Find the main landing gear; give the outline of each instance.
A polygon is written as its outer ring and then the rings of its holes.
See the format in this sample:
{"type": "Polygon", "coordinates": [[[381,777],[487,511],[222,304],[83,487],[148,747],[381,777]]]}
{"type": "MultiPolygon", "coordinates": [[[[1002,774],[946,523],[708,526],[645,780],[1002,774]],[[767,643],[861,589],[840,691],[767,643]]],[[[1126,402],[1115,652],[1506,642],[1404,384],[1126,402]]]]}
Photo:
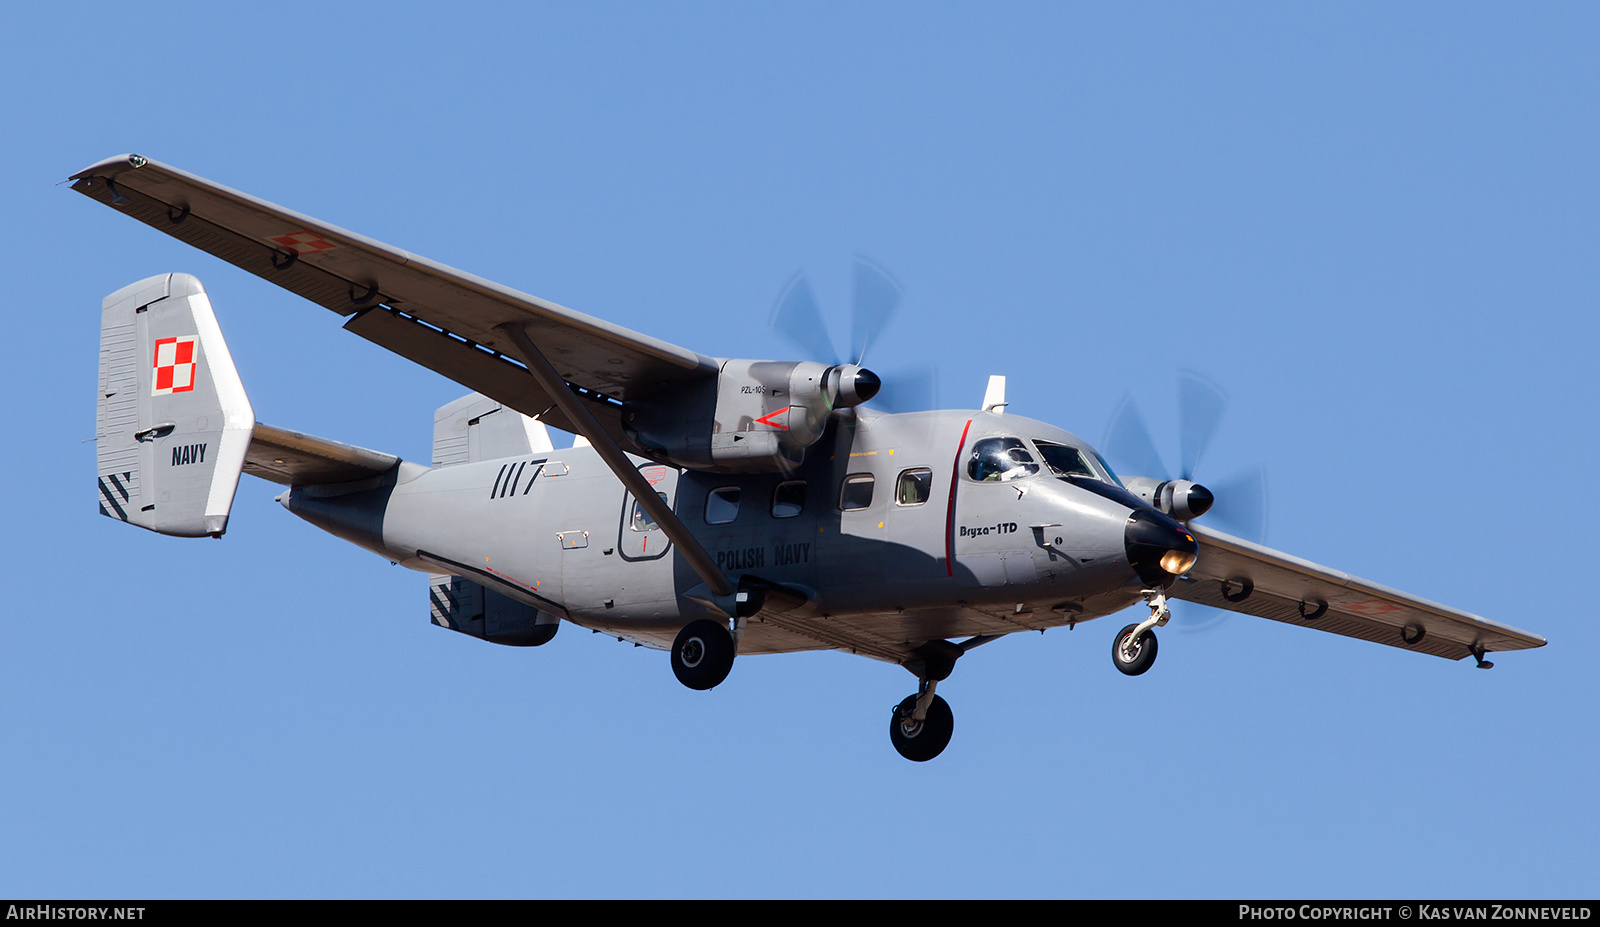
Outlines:
{"type": "Polygon", "coordinates": [[[960,644],[944,640],[927,641],[914,651],[915,658],[903,665],[919,678],[918,692],[898,704],[892,712],[889,732],[892,745],[901,756],[916,762],[925,762],[939,755],[949,743],[953,733],[953,713],[945,700],[935,694],[936,684],[950,676],[957,659],[969,649],[992,640],[996,637],[987,635],[972,638],[960,644]]]}
{"type": "Polygon", "coordinates": [[[909,696],[894,709],[889,730],[891,742],[898,753],[907,759],[917,762],[925,762],[939,755],[949,743],[953,733],[953,714],[946,701],[934,693],[936,682],[923,679],[916,695],[909,696]]]}
{"type": "Polygon", "coordinates": [[[1166,624],[1171,619],[1164,590],[1155,589],[1144,592],[1145,599],[1151,610],[1151,616],[1141,623],[1128,625],[1118,632],[1113,642],[1112,653],[1113,664],[1125,675],[1136,676],[1145,673],[1153,664],[1157,654],[1157,639],[1152,629],[1166,624]]]}
{"type": "Polygon", "coordinates": [[[677,636],[671,650],[672,669],[678,680],[686,687],[697,690],[708,690],[723,682],[731,670],[736,650],[734,637],[722,623],[707,619],[698,619],[685,626],[677,636]]]}

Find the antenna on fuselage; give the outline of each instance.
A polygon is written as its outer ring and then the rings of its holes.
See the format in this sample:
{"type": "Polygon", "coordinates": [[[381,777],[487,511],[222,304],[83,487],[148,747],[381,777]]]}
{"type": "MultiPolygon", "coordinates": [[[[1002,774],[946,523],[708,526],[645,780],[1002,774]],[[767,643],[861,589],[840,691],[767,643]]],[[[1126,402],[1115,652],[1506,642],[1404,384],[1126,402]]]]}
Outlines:
{"type": "Polygon", "coordinates": [[[1002,415],[1004,407],[1008,404],[1005,398],[1005,388],[1006,378],[1002,375],[990,375],[981,408],[983,412],[991,412],[1002,415]]]}

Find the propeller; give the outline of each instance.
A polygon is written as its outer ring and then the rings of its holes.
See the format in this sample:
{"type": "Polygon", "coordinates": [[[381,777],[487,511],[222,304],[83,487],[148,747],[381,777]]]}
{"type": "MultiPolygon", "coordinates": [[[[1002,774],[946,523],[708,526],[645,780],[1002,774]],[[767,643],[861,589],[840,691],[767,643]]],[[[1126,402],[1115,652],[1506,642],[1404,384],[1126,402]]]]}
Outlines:
{"type": "MultiPolygon", "coordinates": [[[[1228,404],[1228,396],[1216,383],[1191,371],[1180,371],[1178,384],[1180,469],[1174,478],[1193,481],[1202,459],[1213,441],[1228,404]]],[[[1206,487],[1215,502],[1203,513],[1204,522],[1230,534],[1260,543],[1265,539],[1267,520],[1267,484],[1265,470],[1258,465],[1206,487]]],[[[1104,449],[1107,457],[1124,474],[1163,479],[1171,475],[1134,401],[1128,395],[1119,406],[1108,429],[1104,449]]],[[[1207,630],[1220,624],[1229,613],[1184,602],[1175,617],[1181,628],[1191,631],[1207,630]]]]}
{"type": "MultiPolygon", "coordinates": [[[[833,344],[813,289],[804,271],[796,272],[780,293],[770,320],[772,329],[800,350],[807,358],[834,365],[863,364],[868,351],[884,332],[904,296],[904,289],[884,267],[862,255],[854,260],[850,360],[841,356],[833,344]]],[[[871,401],[874,406],[889,412],[919,411],[936,408],[936,372],[931,365],[919,364],[896,367],[880,377],[882,385],[871,401]]]]}

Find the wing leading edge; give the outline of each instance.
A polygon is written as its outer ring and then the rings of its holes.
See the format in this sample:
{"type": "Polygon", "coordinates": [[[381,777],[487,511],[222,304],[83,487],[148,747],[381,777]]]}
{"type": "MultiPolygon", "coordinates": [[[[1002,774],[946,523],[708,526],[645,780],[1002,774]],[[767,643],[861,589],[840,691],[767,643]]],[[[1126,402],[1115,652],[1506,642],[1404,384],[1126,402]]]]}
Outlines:
{"type": "Polygon", "coordinates": [[[412,254],[137,155],[126,155],[104,160],[71,176],[74,190],[346,317],[349,330],[481,393],[564,430],[574,430],[517,359],[502,352],[503,333],[495,328],[509,323],[522,326],[568,382],[594,401],[597,417],[610,432],[618,435],[616,401],[673,389],[718,373],[715,360],[412,254]]]}
{"type": "Polygon", "coordinates": [[[1456,660],[1484,652],[1529,649],[1546,645],[1545,638],[1426,600],[1191,523],[1190,530],[1201,544],[1197,566],[1168,590],[1173,597],[1223,609],[1456,660]]]}

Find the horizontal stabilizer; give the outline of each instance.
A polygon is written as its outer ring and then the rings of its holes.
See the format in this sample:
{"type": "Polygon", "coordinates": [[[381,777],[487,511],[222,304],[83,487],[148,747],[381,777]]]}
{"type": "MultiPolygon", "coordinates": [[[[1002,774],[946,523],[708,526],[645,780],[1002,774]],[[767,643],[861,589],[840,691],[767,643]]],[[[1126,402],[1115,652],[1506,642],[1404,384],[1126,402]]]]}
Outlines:
{"type": "Polygon", "coordinates": [[[384,453],[258,423],[245,458],[244,472],[273,482],[292,486],[349,482],[378,476],[394,468],[401,460],[395,455],[384,453]]]}

